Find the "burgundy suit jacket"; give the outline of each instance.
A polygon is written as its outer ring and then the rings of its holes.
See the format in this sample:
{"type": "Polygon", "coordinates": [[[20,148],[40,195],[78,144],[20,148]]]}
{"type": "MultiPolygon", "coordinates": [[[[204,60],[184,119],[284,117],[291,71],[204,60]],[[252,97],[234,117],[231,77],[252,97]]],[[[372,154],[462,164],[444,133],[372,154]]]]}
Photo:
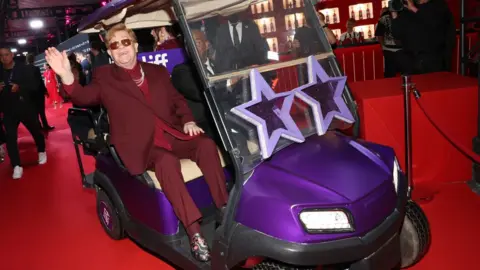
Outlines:
{"type": "Polygon", "coordinates": [[[149,86],[150,98],[151,102],[148,102],[142,92],[134,82],[126,71],[114,64],[99,67],[94,71],[92,82],[83,88],[76,80],[70,88],[72,102],[79,106],[103,105],[106,109],[109,117],[111,142],[116,148],[124,164],[131,174],[135,175],[144,173],[146,169],[150,152],[153,148],[155,125],[155,117],[158,117],[170,126],[182,131],[185,123],[195,121],[184,97],[173,87],[166,67],[141,62],[149,86]]]}

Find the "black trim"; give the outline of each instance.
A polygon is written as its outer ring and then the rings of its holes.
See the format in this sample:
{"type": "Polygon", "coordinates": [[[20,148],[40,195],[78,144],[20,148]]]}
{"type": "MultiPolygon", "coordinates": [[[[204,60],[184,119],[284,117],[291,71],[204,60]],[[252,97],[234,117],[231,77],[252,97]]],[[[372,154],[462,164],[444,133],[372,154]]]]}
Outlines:
{"type": "Polygon", "coordinates": [[[266,235],[262,233],[248,228],[240,224],[236,224],[235,233],[232,238],[227,259],[226,259],[228,267],[231,268],[247,258],[255,256],[261,256],[293,265],[300,266],[325,265],[335,264],[361,260],[368,257],[378,250],[394,236],[399,233],[403,220],[401,214],[395,210],[382,224],[362,237],[351,238],[313,244],[303,244],[286,242],[266,235]]]}

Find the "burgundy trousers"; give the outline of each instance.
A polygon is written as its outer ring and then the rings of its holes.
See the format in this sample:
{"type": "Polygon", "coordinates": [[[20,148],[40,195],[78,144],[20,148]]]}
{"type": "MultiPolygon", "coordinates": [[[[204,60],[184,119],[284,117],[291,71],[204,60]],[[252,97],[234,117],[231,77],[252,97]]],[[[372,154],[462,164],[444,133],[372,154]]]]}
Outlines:
{"type": "Polygon", "coordinates": [[[149,167],[154,168],[156,177],[160,183],[163,192],[172,205],[176,215],[186,228],[198,221],[202,217],[200,212],[187,189],[181,172],[180,159],[189,159],[195,162],[201,170],[209,187],[212,196],[217,207],[220,208],[226,204],[228,200],[225,177],[219,156],[216,144],[210,139],[203,135],[188,141],[179,140],[167,134],[164,134],[172,147],[172,151],[157,147],[152,150],[149,160],[149,167]]]}

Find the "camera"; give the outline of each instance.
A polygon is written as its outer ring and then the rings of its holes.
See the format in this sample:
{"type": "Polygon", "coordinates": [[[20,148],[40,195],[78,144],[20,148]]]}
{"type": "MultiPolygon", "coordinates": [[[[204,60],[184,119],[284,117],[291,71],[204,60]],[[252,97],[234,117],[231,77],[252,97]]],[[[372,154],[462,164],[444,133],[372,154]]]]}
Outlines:
{"type": "MultiPolygon", "coordinates": [[[[388,5],[389,10],[395,12],[399,12],[405,9],[405,5],[409,4],[407,0],[389,0],[388,5]]],[[[413,0],[414,3],[417,4],[418,0],[413,0]]]]}

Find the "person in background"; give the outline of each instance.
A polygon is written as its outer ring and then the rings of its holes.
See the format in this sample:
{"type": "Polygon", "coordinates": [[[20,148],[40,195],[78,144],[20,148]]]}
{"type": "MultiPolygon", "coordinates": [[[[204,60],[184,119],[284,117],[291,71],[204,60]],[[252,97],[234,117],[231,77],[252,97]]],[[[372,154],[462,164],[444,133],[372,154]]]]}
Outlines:
{"type": "Polygon", "coordinates": [[[0,100],[4,115],[3,121],[5,129],[7,149],[13,170],[12,179],[20,179],[23,175],[23,169],[21,165],[20,155],[18,147],[18,127],[21,122],[31,134],[37,147],[38,155],[38,164],[42,165],[47,162],[47,156],[45,148],[45,139],[41,131],[38,119],[38,113],[32,99],[32,95],[38,88],[38,81],[35,80],[35,71],[29,66],[14,62],[12,53],[10,48],[0,47],[0,60],[3,67],[0,72],[0,88],[1,96],[0,100]]]}
{"type": "MultiPolygon", "coordinates": [[[[0,163],[4,162],[6,155],[5,145],[6,141],[6,137],[3,125],[3,119],[1,105],[0,106],[0,163]]],[[[0,92],[0,100],[1,98],[1,90],[0,92]]]]}
{"type": "MultiPolygon", "coordinates": [[[[216,138],[209,112],[208,112],[205,98],[203,94],[203,84],[192,60],[175,66],[171,74],[171,80],[174,86],[185,98],[190,108],[197,123],[205,132],[210,138],[216,139],[216,138]]],[[[209,49],[211,46],[204,33],[200,30],[196,29],[192,29],[191,31],[197,50],[206,70],[210,76],[215,76],[215,68],[212,60],[209,56],[209,49]]]]}
{"type": "MultiPolygon", "coordinates": [[[[312,29],[307,19],[306,24],[296,29],[294,38],[293,43],[293,51],[297,57],[305,57],[310,55],[319,53],[322,48],[319,37],[316,30],[312,29]]],[[[332,31],[328,28],[328,24],[325,23],[325,16],[321,12],[317,12],[320,24],[324,31],[326,37],[329,44],[334,48],[336,47],[336,38],[332,31]]]]}
{"type": "Polygon", "coordinates": [[[102,43],[97,41],[93,41],[92,43],[91,41],[92,64],[92,69],[94,69],[100,66],[106,65],[110,64],[110,58],[107,52],[106,53],[103,49],[102,43]]]}
{"type": "Polygon", "coordinates": [[[451,60],[444,59],[449,49],[450,51],[450,57],[455,40],[452,34],[453,23],[452,14],[445,0],[419,0],[415,2],[412,0],[407,0],[404,11],[398,12],[391,12],[392,16],[392,32],[394,37],[401,41],[402,46],[401,57],[398,57],[400,66],[403,73],[412,74],[422,74],[441,71],[446,69],[446,67],[451,60]]]}
{"type": "Polygon", "coordinates": [[[356,24],[356,20],[353,18],[349,18],[347,21],[346,25],[347,31],[341,35],[339,41],[339,45],[344,45],[342,46],[348,45],[352,45],[359,44],[364,42],[364,37],[363,39],[362,33],[358,32],[355,31],[354,28],[356,24]]]}
{"type": "Polygon", "coordinates": [[[375,35],[377,39],[382,46],[385,64],[384,73],[385,78],[395,77],[398,71],[400,71],[397,65],[397,52],[401,49],[400,42],[394,38],[391,29],[392,19],[391,14],[388,8],[383,8],[375,31],[375,35]]]}
{"type": "Polygon", "coordinates": [[[217,73],[221,73],[269,63],[268,56],[268,50],[265,44],[265,40],[262,36],[256,23],[244,13],[232,14],[227,18],[227,22],[219,25],[216,31],[215,42],[212,44],[216,50],[215,64],[217,73]]]}
{"type": "Polygon", "coordinates": [[[336,48],[337,40],[336,36],[335,35],[331,29],[330,29],[328,24],[326,24],[324,15],[322,12],[318,11],[318,16],[320,23],[320,24],[324,31],[328,41],[331,45],[334,50],[336,48]]]}
{"type": "Polygon", "coordinates": [[[59,94],[58,88],[58,84],[56,76],[53,70],[51,70],[50,66],[47,64],[44,65],[44,70],[45,70],[43,74],[45,81],[45,85],[48,92],[49,100],[51,104],[53,104],[54,109],[56,109],[58,104],[61,107],[63,107],[63,101],[59,94]]]}
{"type": "Polygon", "coordinates": [[[175,36],[173,29],[171,26],[164,26],[156,28],[152,29],[151,34],[154,38],[155,42],[153,47],[155,52],[156,51],[161,50],[165,50],[179,48],[182,46],[175,36]]]}
{"type": "Polygon", "coordinates": [[[92,67],[86,56],[83,52],[74,52],[77,62],[81,65],[82,69],[83,74],[84,73],[86,81],[86,84],[89,84],[92,78],[92,67]]]}
{"type": "Polygon", "coordinates": [[[49,125],[46,117],[45,110],[45,96],[49,96],[48,92],[43,81],[40,69],[34,65],[34,54],[29,54],[26,58],[27,65],[31,67],[34,71],[35,75],[35,79],[38,83],[37,91],[33,94],[32,99],[37,107],[40,123],[43,130],[49,131],[54,129],[54,127],[49,125]]]}

